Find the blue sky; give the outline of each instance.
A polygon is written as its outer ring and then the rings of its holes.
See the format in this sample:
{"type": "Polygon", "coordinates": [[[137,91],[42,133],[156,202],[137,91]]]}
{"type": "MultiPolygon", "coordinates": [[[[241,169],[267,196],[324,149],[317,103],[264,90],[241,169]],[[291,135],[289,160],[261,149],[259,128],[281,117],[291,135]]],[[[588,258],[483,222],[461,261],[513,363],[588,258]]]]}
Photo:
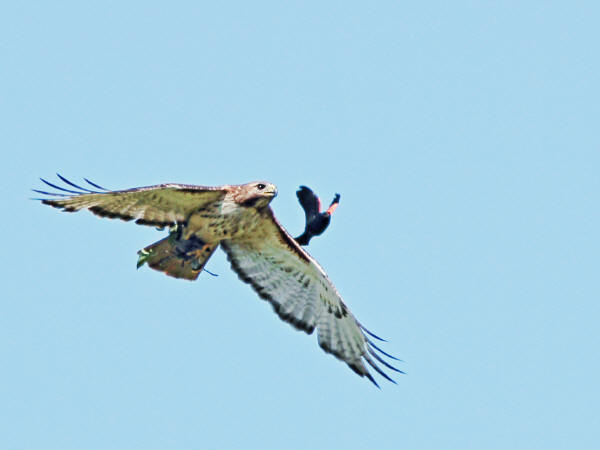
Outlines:
{"type": "Polygon", "coordinates": [[[5,204],[2,212],[4,239],[2,312],[0,316],[0,447],[8,449],[166,449],[212,448],[541,449],[591,448],[599,442],[598,277],[600,184],[598,6],[593,2],[432,2],[412,5],[386,1],[368,5],[364,2],[34,2],[6,5],[0,18],[1,83],[0,120],[5,204]],[[213,185],[267,179],[280,188],[272,207],[290,233],[299,234],[304,220],[294,192],[301,183],[311,187],[327,201],[338,191],[342,201],[326,234],[310,243],[309,252],[321,263],[358,319],[389,341],[383,349],[404,359],[397,387],[380,379],[381,391],[320,350],[314,337],[293,330],[232,273],[220,251],[207,266],[220,277],[203,276],[193,283],[172,279],[146,268],[135,270],[136,251],[163,236],[156,230],[82,213],[67,215],[29,200],[40,176],[53,180],[56,171],[79,182],[83,176],[112,189],[171,182],[213,185]]]}

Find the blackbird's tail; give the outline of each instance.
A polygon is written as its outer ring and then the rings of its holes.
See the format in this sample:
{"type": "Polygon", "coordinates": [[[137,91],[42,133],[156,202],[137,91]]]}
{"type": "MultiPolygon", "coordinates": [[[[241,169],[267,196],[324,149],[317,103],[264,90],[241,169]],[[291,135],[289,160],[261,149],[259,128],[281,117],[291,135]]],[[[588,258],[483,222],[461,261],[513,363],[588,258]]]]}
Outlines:
{"type": "Polygon", "coordinates": [[[304,246],[308,245],[310,240],[313,236],[307,231],[304,231],[303,234],[295,238],[295,241],[300,245],[304,246]]]}
{"type": "Polygon", "coordinates": [[[172,277],[190,280],[196,280],[206,263],[215,250],[218,245],[210,245],[205,243],[196,237],[186,240],[176,238],[176,233],[172,233],[171,235],[148,246],[138,252],[139,258],[137,264],[138,268],[146,263],[153,269],[163,272],[172,277]]]}

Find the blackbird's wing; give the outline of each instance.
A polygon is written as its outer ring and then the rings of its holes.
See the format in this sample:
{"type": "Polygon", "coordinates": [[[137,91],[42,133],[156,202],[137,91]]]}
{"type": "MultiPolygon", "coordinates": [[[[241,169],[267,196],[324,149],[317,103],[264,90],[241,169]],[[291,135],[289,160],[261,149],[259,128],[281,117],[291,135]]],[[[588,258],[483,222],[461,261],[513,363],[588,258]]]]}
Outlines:
{"type": "Polygon", "coordinates": [[[299,201],[305,213],[307,223],[315,216],[320,212],[320,207],[321,207],[319,198],[314,193],[311,189],[305,186],[300,186],[300,189],[296,193],[299,201]]]}

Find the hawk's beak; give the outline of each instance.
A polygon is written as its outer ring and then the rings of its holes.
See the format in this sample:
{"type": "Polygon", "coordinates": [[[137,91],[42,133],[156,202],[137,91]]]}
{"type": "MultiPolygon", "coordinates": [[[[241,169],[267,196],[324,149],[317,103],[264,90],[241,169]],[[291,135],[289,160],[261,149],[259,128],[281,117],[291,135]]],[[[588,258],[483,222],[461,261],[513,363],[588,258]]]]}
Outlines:
{"type": "Polygon", "coordinates": [[[270,195],[273,197],[276,197],[278,193],[277,188],[273,186],[274,187],[270,187],[266,192],[265,190],[265,194],[270,195]]]}

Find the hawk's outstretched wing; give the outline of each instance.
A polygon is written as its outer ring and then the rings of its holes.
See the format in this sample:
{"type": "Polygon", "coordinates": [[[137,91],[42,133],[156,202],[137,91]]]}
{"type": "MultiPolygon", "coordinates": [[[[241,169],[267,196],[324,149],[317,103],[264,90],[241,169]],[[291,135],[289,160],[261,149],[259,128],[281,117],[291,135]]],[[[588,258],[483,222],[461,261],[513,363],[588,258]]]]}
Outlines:
{"type": "Polygon", "coordinates": [[[386,379],[394,381],[376,365],[374,359],[393,371],[401,372],[386,362],[378,355],[377,351],[391,358],[396,359],[381,350],[368,338],[367,334],[380,339],[365,329],[356,319],[343,302],[339,294],[319,264],[299,246],[275,218],[269,207],[263,221],[253,234],[247,236],[247,239],[225,240],[221,242],[221,246],[226,253],[233,269],[244,282],[249,283],[262,298],[269,301],[278,315],[293,326],[310,334],[317,328],[319,345],[327,352],[342,360],[360,376],[365,376],[377,385],[364,363],[365,361],[386,379]]]}
{"type": "MultiPolygon", "coordinates": [[[[68,193],[53,193],[37,190],[33,191],[44,194],[62,197],[58,199],[42,199],[42,203],[70,212],[87,209],[99,216],[113,218],[119,218],[126,221],[135,220],[139,224],[157,226],[167,226],[185,222],[191,213],[205,205],[218,201],[225,196],[226,192],[222,187],[212,187],[178,184],[166,184],[115,191],[104,190],[103,192],[80,187],[58,175],[60,179],[78,190],[65,189],[42,179],[41,180],[51,187],[68,193]]],[[[96,185],[88,181],[94,187],[103,189],[96,185]]]]}

